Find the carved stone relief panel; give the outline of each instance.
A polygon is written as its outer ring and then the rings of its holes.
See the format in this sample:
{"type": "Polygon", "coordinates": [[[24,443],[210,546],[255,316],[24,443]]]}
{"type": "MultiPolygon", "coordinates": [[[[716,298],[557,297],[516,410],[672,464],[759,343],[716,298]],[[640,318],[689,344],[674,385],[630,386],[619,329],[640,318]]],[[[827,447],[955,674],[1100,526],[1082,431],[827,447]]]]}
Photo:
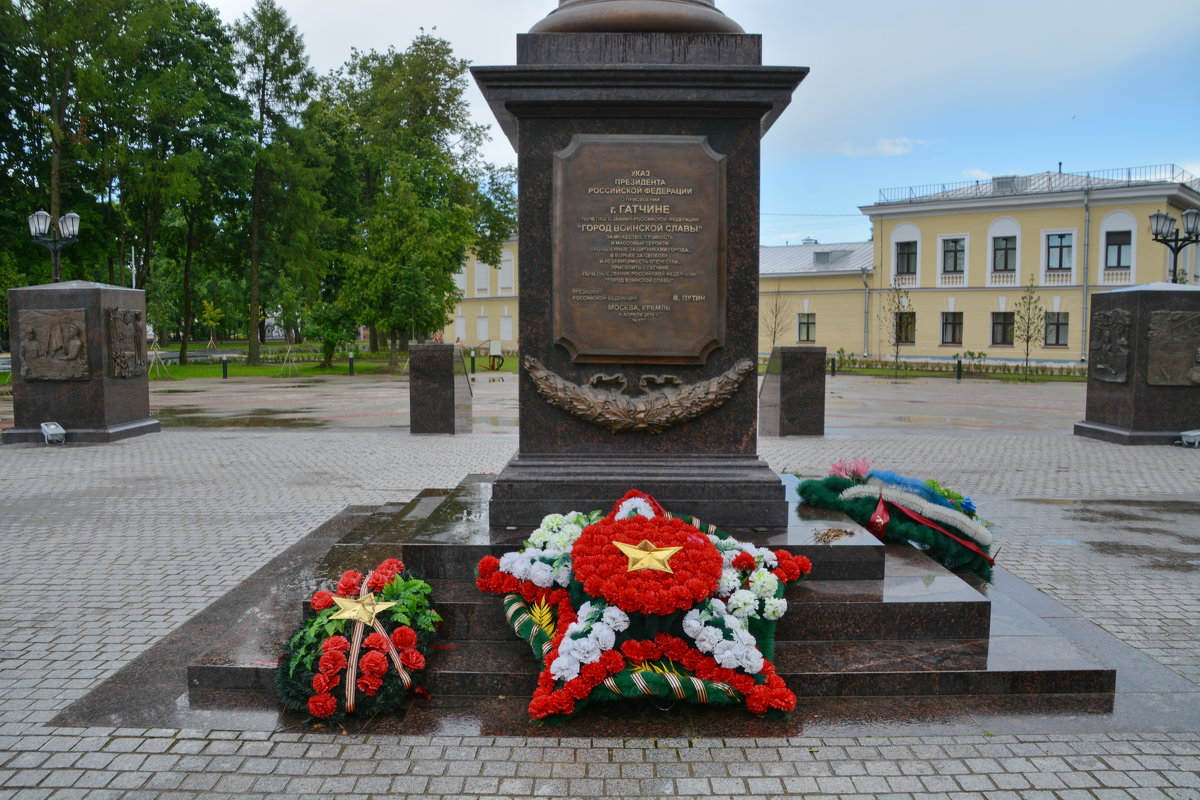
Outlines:
{"type": "Polygon", "coordinates": [[[1152,385],[1181,386],[1200,386],[1200,312],[1190,311],[1155,311],[1150,314],[1149,346],[1147,382],[1152,385]]]}
{"type": "Polygon", "coordinates": [[[144,376],[147,371],[146,327],[142,311],[134,309],[112,307],[105,309],[109,355],[109,376],[117,378],[126,378],[144,376]]]}
{"type": "Polygon", "coordinates": [[[18,312],[16,323],[21,365],[21,377],[27,380],[86,380],[90,378],[85,309],[59,309],[37,310],[23,309],[18,312]]]}
{"type": "Polygon", "coordinates": [[[1128,381],[1129,347],[1131,332],[1131,313],[1123,308],[1094,313],[1091,340],[1091,376],[1100,381],[1114,383],[1124,383],[1128,381]]]}

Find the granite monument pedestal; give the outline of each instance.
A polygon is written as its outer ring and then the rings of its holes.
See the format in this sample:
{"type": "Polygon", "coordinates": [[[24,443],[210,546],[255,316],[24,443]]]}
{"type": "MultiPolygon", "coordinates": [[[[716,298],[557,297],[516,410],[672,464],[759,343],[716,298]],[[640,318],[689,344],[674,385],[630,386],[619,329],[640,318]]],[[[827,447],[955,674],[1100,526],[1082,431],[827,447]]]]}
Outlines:
{"type": "Polygon", "coordinates": [[[471,70],[519,156],[521,351],[519,452],[496,480],[489,513],[495,526],[535,525],[548,510],[601,507],[635,486],[723,526],[786,527],[786,505],[780,480],[757,454],[757,361],[759,141],[789,103],[805,68],[761,66],[761,37],[747,34],[708,4],[646,3],[573,3],[518,38],[518,65],[471,70]],[[688,24],[675,27],[667,11],[688,11],[688,24]],[[631,19],[658,29],[625,25],[631,19]]]}
{"type": "Polygon", "coordinates": [[[415,434],[459,434],[472,432],[472,391],[461,349],[453,344],[417,344],[411,346],[409,366],[410,390],[410,431],[415,434]]]}
{"type": "Polygon", "coordinates": [[[1085,420],[1075,424],[1074,434],[1121,444],[1171,444],[1180,440],[1181,432],[1200,428],[1200,286],[1158,283],[1095,294],[1092,307],[1088,378],[1085,420]]]}
{"type": "Polygon", "coordinates": [[[760,392],[759,431],[763,436],[824,435],[825,407],[825,369],[826,347],[777,347],[772,350],[760,392]]]}
{"type": "Polygon", "coordinates": [[[12,357],[14,426],[2,432],[3,444],[44,441],[40,423],[54,421],[66,430],[66,443],[107,442],[160,430],[159,420],[150,417],[148,389],[145,302],[144,291],[81,281],[70,281],[9,290],[12,357]]]}

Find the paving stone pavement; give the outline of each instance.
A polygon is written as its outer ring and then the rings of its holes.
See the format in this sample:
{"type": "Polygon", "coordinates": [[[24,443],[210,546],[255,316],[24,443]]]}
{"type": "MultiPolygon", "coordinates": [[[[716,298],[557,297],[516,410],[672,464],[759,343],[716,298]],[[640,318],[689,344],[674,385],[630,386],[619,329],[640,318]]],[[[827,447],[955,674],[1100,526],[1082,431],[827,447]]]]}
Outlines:
{"type": "MultiPolygon", "coordinates": [[[[1026,735],[890,736],[651,740],[548,738],[342,736],[321,732],[49,727],[48,720],[342,508],[407,500],[426,487],[452,487],[467,473],[498,472],[517,447],[512,433],[414,437],[404,428],[334,426],[315,429],[179,428],[103,446],[7,446],[0,449],[0,469],[6,477],[6,512],[0,520],[1,568],[9,624],[0,645],[0,798],[398,797],[768,797],[989,800],[1195,800],[1200,797],[1200,731],[1086,734],[1049,729],[1026,735]]],[[[1005,567],[1191,681],[1200,681],[1200,525],[1178,522],[1200,498],[1200,453],[1179,448],[1122,447],[1079,438],[1045,424],[1048,415],[1072,416],[1057,400],[1041,410],[988,385],[957,396],[963,407],[948,409],[929,396],[913,426],[861,416],[823,438],[763,439],[759,448],[774,468],[815,476],[839,457],[856,456],[953,485],[975,496],[985,516],[994,520],[1005,567]],[[989,417],[993,424],[946,427],[937,420],[989,417]]],[[[865,397],[885,389],[899,403],[905,388],[842,382],[836,391],[865,397]]]]}

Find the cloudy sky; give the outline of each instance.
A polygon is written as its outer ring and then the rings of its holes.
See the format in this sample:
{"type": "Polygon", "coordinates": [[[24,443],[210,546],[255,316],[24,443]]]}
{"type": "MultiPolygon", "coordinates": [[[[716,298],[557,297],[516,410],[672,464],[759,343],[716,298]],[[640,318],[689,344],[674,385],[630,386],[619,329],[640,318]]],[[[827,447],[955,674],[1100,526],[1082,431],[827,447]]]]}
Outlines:
{"type": "MultiPolygon", "coordinates": [[[[795,243],[807,235],[825,242],[866,240],[870,227],[857,207],[875,202],[881,188],[962,181],[1059,169],[1074,172],[1174,163],[1200,176],[1200,2],[1190,0],[1144,5],[1126,0],[1007,0],[1003,4],[942,0],[717,0],[718,7],[750,32],[764,34],[764,63],[812,68],[790,107],[763,142],[762,243],[795,243]]],[[[457,55],[479,65],[513,64],[516,38],[558,5],[552,0],[279,0],[304,36],[313,68],[324,73],[346,61],[351,49],[403,49],[422,28],[451,41],[457,55]]],[[[208,0],[229,23],[248,11],[254,0],[208,0]]],[[[487,154],[495,162],[513,162],[515,155],[497,128],[487,154]]],[[[479,121],[493,120],[476,89],[469,97],[479,121]]]]}

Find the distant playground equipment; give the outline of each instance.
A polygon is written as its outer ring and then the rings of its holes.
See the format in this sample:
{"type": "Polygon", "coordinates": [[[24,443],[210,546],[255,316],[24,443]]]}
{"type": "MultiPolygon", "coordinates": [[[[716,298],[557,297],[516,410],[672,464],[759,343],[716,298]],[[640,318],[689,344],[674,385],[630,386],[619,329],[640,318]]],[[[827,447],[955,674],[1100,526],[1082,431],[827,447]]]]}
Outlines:
{"type": "Polygon", "coordinates": [[[484,363],[484,367],[491,371],[496,371],[502,369],[505,362],[503,353],[502,344],[499,340],[491,340],[486,345],[482,345],[477,351],[479,355],[485,359],[484,363]]]}

